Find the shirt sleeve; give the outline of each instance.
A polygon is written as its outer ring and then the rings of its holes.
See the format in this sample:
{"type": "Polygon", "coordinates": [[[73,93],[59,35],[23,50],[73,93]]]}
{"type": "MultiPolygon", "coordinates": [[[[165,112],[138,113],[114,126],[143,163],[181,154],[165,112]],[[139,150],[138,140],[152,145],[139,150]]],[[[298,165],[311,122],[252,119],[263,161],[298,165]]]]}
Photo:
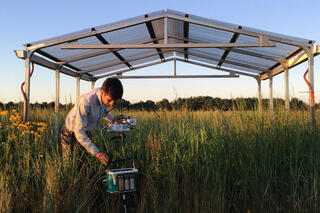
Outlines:
{"type": "Polygon", "coordinates": [[[77,107],[77,114],[75,120],[74,133],[77,140],[87,151],[93,155],[94,155],[99,152],[99,150],[86,134],[87,126],[87,121],[88,115],[90,112],[90,107],[88,103],[87,105],[83,99],[80,99],[80,100],[77,107]]]}
{"type": "Polygon", "coordinates": [[[105,111],[103,117],[103,119],[107,120],[111,120],[111,122],[114,118],[114,115],[110,114],[109,111],[105,111]]]}

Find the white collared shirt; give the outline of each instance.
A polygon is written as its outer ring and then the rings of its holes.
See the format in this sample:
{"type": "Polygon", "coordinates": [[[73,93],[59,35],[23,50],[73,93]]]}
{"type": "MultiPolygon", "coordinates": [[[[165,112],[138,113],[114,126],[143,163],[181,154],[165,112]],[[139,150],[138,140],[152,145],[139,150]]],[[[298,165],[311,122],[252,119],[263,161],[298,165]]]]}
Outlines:
{"type": "Polygon", "coordinates": [[[99,152],[99,150],[86,134],[86,131],[94,130],[98,130],[98,125],[101,118],[107,118],[112,121],[115,117],[107,111],[106,106],[102,103],[101,98],[100,92],[101,88],[96,88],[89,91],[88,93],[81,95],[79,101],[68,114],[65,122],[65,126],[69,131],[73,131],[77,140],[82,146],[86,148],[88,152],[94,155],[99,152]]]}

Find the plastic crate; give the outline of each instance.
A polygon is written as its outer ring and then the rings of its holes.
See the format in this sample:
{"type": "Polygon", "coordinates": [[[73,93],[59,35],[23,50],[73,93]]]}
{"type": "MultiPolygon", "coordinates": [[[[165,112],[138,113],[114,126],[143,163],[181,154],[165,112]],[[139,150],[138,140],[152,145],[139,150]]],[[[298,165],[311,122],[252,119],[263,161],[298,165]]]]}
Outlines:
{"type": "Polygon", "coordinates": [[[116,169],[106,170],[107,176],[107,178],[103,181],[107,183],[106,184],[107,192],[112,193],[127,192],[136,191],[137,175],[138,170],[134,168],[123,168],[121,169],[116,169]]]}

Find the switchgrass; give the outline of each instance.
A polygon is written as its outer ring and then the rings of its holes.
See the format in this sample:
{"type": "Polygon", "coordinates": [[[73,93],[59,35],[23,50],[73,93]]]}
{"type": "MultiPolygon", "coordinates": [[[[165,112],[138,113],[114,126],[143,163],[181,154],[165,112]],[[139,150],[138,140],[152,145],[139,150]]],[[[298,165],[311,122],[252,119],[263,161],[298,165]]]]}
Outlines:
{"type": "MultiPolygon", "coordinates": [[[[123,157],[133,158],[139,171],[138,180],[138,190],[128,196],[128,212],[315,212],[319,211],[320,137],[318,125],[310,126],[308,112],[300,111],[291,112],[290,119],[286,119],[284,111],[279,111],[272,117],[268,114],[249,111],[200,111],[196,112],[182,111],[161,112],[122,112],[138,119],[137,127],[126,135],[126,145],[110,139],[113,133],[96,131],[92,139],[99,148],[107,153],[113,153],[114,158],[123,157]]],[[[35,141],[32,137],[19,136],[18,130],[6,127],[10,122],[7,116],[1,116],[0,153],[0,208],[2,212],[86,212],[95,210],[103,212],[122,212],[120,195],[107,194],[101,183],[105,168],[93,157],[89,157],[86,163],[79,164],[75,154],[66,158],[62,157],[59,143],[54,142],[54,112],[36,109],[32,112],[31,120],[46,122],[48,126],[41,138],[35,141]],[[16,134],[17,138],[8,140],[8,136],[16,134]]],[[[61,111],[61,127],[67,112],[61,111]]],[[[101,128],[106,123],[101,123],[101,128]]]]}

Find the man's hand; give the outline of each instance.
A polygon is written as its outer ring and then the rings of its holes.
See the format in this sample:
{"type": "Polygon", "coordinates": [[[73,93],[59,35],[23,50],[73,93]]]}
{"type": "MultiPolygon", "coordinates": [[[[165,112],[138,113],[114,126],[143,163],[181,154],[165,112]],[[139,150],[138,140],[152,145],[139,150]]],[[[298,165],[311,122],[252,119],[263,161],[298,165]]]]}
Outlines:
{"type": "Polygon", "coordinates": [[[113,124],[120,124],[122,120],[120,120],[122,119],[117,116],[114,116],[114,119],[111,120],[107,118],[104,118],[108,123],[113,124]]]}
{"type": "Polygon", "coordinates": [[[123,115],[118,115],[120,116],[115,116],[112,122],[114,124],[118,124],[122,123],[123,115]]]}
{"type": "Polygon", "coordinates": [[[111,161],[111,157],[105,154],[105,153],[100,152],[95,155],[101,163],[102,163],[106,166],[108,167],[110,162],[108,161],[111,161]]]}

